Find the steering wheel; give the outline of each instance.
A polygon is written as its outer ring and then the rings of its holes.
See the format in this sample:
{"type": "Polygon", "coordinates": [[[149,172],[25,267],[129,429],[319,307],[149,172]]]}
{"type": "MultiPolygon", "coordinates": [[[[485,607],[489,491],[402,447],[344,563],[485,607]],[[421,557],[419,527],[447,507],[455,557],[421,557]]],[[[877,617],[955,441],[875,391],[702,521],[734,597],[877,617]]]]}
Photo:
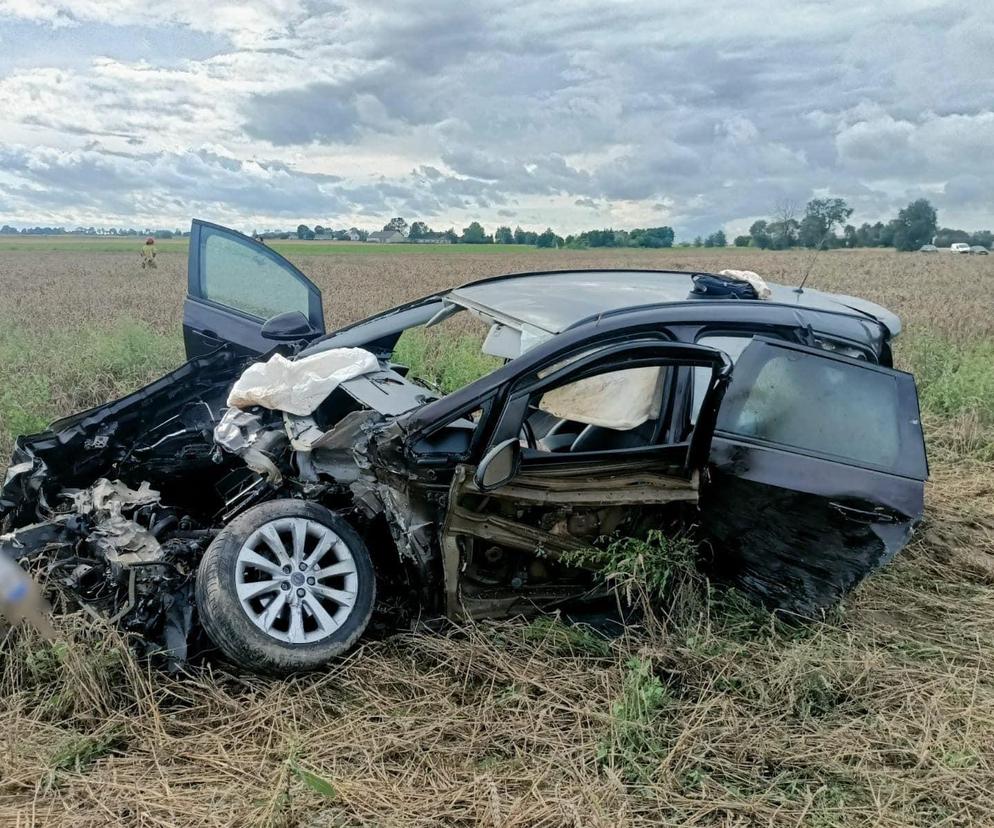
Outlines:
{"type": "Polygon", "coordinates": [[[527,447],[531,449],[537,449],[537,443],[534,431],[530,423],[526,419],[523,420],[519,434],[519,440],[523,439],[527,447]]]}

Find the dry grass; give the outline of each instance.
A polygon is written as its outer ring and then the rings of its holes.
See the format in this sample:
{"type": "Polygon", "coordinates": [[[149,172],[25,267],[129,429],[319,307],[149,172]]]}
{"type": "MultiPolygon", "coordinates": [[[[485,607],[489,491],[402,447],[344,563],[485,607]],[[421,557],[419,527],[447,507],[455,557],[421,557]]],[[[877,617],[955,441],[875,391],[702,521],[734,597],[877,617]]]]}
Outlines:
{"type": "MultiPolygon", "coordinates": [[[[63,639],[52,648],[16,633],[0,646],[0,825],[815,825],[989,825],[994,817],[994,477],[985,447],[993,442],[987,399],[956,379],[968,369],[982,380],[994,371],[979,357],[933,367],[921,354],[980,353],[994,338],[989,302],[994,263],[984,259],[838,251],[815,257],[809,284],[873,298],[900,312],[910,332],[898,359],[927,370],[935,401],[927,419],[933,468],[927,522],[910,548],[858,590],[842,611],[822,624],[792,628],[731,600],[701,594],[670,619],[611,642],[556,624],[509,624],[405,633],[367,644],[327,674],[282,682],[202,672],[170,680],[133,661],[116,637],[77,617],[61,621],[63,639]]],[[[143,276],[124,254],[2,251],[0,255],[0,316],[23,373],[50,378],[46,410],[66,410],[107,396],[180,355],[176,346],[185,261],[179,252],[163,252],[159,271],[143,276]],[[137,320],[162,341],[141,355],[142,337],[89,363],[71,345],[123,320],[137,320]],[[62,353],[58,367],[40,355],[62,353]]],[[[808,255],[729,250],[534,254],[302,257],[297,261],[330,293],[329,318],[337,323],[452,283],[503,270],[608,265],[696,268],[747,267],[787,283],[812,262],[808,255]]],[[[0,366],[0,390],[22,379],[0,366]]]]}

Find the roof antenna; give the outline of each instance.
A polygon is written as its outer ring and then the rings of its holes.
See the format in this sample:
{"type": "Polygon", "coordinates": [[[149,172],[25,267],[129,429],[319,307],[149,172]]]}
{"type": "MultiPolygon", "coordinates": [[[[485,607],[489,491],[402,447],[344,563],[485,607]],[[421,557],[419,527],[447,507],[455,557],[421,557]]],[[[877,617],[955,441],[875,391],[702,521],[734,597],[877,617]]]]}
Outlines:
{"type": "Polygon", "coordinates": [[[813,268],[818,251],[827,238],[828,234],[826,234],[818,245],[814,248],[813,248],[809,257],[808,266],[798,287],[794,289],[794,292],[798,294],[802,294],[804,290],[804,287],[813,268]]]}

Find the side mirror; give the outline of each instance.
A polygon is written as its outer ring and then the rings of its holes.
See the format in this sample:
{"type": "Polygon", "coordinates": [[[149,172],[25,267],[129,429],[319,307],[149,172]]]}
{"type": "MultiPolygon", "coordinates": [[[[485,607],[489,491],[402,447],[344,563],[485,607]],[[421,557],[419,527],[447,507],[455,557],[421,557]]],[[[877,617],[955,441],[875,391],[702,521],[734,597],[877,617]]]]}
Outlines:
{"type": "Polygon", "coordinates": [[[474,478],[477,487],[482,491],[489,491],[504,485],[518,473],[520,464],[521,448],[518,438],[511,438],[500,443],[491,448],[478,465],[474,478]]]}
{"type": "Polygon", "coordinates": [[[311,338],[319,333],[313,329],[307,316],[299,311],[291,311],[270,318],[263,324],[260,333],[263,338],[275,341],[293,341],[311,338]]]}

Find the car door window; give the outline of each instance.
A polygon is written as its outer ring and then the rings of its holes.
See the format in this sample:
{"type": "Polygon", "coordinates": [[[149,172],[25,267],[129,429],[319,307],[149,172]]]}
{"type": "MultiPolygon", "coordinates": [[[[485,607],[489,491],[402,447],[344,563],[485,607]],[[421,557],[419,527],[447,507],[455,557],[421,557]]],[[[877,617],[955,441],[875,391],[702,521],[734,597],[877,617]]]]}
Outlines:
{"type": "Polygon", "coordinates": [[[926,471],[916,394],[911,376],[845,357],[828,356],[799,346],[787,346],[756,339],[740,358],[719,412],[717,427],[719,431],[868,468],[876,468],[923,479],[926,471]]]}
{"type": "Polygon", "coordinates": [[[205,227],[201,235],[201,287],[203,298],[262,320],[287,312],[298,311],[310,318],[311,291],[309,286],[291,269],[250,240],[205,227]]]}
{"type": "MultiPolygon", "coordinates": [[[[729,356],[733,363],[737,361],[743,351],[752,339],[752,334],[748,335],[710,335],[699,338],[697,344],[711,347],[724,352],[729,356]]],[[[696,424],[698,414],[705,396],[710,378],[710,370],[706,368],[694,368],[693,372],[692,385],[692,396],[690,416],[691,425],[696,424]]]]}
{"type": "Polygon", "coordinates": [[[543,393],[537,401],[537,408],[558,418],[620,431],[631,430],[659,416],[663,369],[659,367],[641,367],[612,371],[578,380],[543,393]]]}
{"type": "Polygon", "coordinates": [[[651,365],[629,368],[612,367],[601,372],[534,393],[529,400],[528,411],[523,437],[534,443],[533,450],[542,453],[581,453],[646,447],[656,443],[659,435],[661,405],[670,370],[669,366],[651,365]]]}

